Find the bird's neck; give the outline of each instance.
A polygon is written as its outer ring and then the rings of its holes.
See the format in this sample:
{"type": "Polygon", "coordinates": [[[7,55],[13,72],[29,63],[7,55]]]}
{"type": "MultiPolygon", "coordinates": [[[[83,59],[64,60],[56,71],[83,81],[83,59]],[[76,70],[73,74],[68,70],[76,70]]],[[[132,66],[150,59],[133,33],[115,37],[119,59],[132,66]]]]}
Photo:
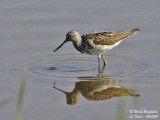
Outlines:
{"type": "Polygon", "coordinates": [[[81,37],[80,37],[78,37],[74,39],[73,44],[79,47],[80,45],[81,47],[82,39],[81,37]]]}
{"type": "Polygon", "coordinates": [[[73,41],[74,48],[75,47],[78,51],[82,52],[81,47],[82,39],[80,38],[73,41]]]}

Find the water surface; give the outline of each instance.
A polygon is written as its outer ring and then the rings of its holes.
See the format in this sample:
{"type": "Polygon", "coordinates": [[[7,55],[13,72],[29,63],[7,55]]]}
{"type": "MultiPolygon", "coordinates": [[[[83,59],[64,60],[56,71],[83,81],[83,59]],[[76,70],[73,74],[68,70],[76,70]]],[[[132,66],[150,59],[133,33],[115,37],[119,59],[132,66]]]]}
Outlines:
{"type": "MultiPolygon", "coordinates": [[[[20,0],[10,1],[6,0],[0,3],[0,38],[0,54],[1,58],[0,63],[0,101],[10,98],[12,98],[9,102],[0,108],[0,119],[8,120],[16,118],[16,108],[21,79],[24,68],[27,68],[25,73],[27,77],[25,93],[23,105],[23,110],[22,114],[24,120],[31,120],[29,119],[39,120],[43,119],[48,120],[68,120],[72,119],[81,120],[95,120],[99,119],[106,120],[114,120],[121,116],[127,120],[132,115],[129,110],[151,110],[159,112],[160,104],[159,100],[160,98],[160,50],[159,46],[160,42],[159,32],[160,30],[159,13],[160,9],[159,6],[160,2],[157,0],[138,0],[130,1],[126,0],[120,1],[106,1],[102,0],[98,1],[93,0],[69,1],[61,1],[49,0],[45,1],[39,0],[29,1],[20,0]],[[108,62],[108,65],[101,76],[99,75],[97,65],[98,67],[97,56],[83,55],[75,50],[71,43],[68,43],[55,53],[51,52],[56,48],[64,41],[66,33],[70,30],[76,30],[82,34],[96,30],[118,31],[131,29],[140,27],[140,32],[137,34],[128,38],[119,45],[104,56],[108,62]],[[106,83],[115,83],[113,84],[108,84],[113,88],[118,86],[126,92],[129,91],[126,97],[126,93],[121,92],[110,99],[100,100],[88,100],[86,96],[88,95],[82,92],[84,89],[93,89],[94,92],[89,91],[89,93],[93,93],[101,88],[106,88],[103,93],[107,93],[106,83]],[[73,105],[68,105],[66,102],[66,96],[61,92],[53,88],[54,82],[57,88],[71,93],[76,88],[76,83],[83,85],[82,89],[78,84],[78,90],[81,90],[82,93],[77,104],[73,105]],[[96,89],[94,86],[90,87],[93,84],[98,80],[103,80],[104,82],[97,82],[96,89]],[[132,92],[140,96],[131,95],[132,92]]],[[[143,113],[144,116],[149,115],[143,113]]]]}

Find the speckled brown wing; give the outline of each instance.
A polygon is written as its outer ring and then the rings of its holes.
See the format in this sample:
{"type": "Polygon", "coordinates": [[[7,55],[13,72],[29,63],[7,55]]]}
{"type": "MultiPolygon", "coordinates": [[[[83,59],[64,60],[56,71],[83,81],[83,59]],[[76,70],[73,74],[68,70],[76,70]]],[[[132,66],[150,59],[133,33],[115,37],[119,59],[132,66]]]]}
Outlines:
{"type": "Polygon", "coordinates": [[[94,41],[92,42],[96,45],[113,45],[117,42],[124,39],[125,38],[133,34],[138,33],[136,32],[140,30],[137,28],[136,29],[125,31],[116,32],[112,31],[96,31],[88,33],[82,36],[82,39],[89,39],[94,41]]]}

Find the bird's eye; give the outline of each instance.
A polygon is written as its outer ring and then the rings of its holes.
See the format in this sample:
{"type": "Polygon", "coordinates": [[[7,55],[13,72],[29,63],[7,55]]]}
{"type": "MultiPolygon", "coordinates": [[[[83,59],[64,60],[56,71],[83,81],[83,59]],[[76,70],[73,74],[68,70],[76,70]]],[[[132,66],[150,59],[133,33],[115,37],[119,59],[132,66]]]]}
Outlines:
{"type": "Polygon", "coordinates": [[[69,35],[68,38],[71,38],[71,35],[69,35]]]}
{"type": "Polygon", "coordinates": [[[70,39],[71,37],[71,35],[67,35],[67,39],[70,39]]]}

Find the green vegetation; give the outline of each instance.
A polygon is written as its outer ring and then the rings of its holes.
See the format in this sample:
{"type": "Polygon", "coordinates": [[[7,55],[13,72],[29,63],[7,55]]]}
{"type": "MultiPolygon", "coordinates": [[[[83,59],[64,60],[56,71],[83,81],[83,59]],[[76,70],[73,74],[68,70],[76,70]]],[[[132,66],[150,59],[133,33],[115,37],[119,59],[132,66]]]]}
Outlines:
{"type": "Polygon", "coordinates": [[[21,84],[19,92],[18,102],[17,107],[17,111],[16,120],[22,120],[22,108],[24,96],[25,89],[26,83],[26,75],[24,70],[24,73],[22,75],[21,84]]]}
{"type": "Polygon", "coordinates": [[[126,104],[127,100],[127,98],[125,97],[120,97],[118,101],[118,105],[117,112],[116,116],[117,114],[116,118],[117,116],[116,120],[125,120],[124,116],[125,117],[126,104]]]}
{"type": "Polygon", "coordinates": [[[4,100],[0,101],[0,108],[4,106],[10,102],[13,98],[14,97],[9,97],[4,100]]]}

